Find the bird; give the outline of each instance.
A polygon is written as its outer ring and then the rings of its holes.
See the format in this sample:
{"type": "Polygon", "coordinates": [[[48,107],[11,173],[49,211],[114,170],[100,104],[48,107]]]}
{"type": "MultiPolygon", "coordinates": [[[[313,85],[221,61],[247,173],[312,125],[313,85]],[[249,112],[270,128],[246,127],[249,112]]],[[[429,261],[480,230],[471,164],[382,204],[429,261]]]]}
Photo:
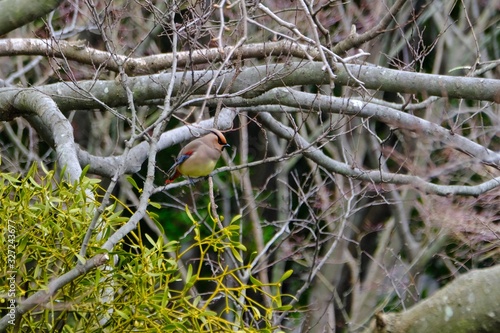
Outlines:
{"type": "Polygon", "coordinates": [[[215,129],[209,129],[210,133],[200,138],[194,140],[187,144],[179,153],[174,163],[167,172],[167,179],[164,184],[170,184],[181,175],[186,176],[192,183],[192,178],[197,178],[207,176],[213,171],[224,148],[230,147],[226,140],[225,136],[219,131],[215,129]]]}

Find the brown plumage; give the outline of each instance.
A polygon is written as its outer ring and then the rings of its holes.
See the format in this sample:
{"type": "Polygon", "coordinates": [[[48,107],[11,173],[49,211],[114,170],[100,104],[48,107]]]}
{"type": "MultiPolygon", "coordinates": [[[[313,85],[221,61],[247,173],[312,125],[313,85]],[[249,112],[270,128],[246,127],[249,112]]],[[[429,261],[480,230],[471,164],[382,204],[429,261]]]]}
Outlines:
{"type": "Polygon", "coordinates": [[[211,129],[209,134],[194,140],[187,144],[180,152],[175,162],[167,172],[167,176],[166,185],[172,182],[181,175],[187,176],[189,178],[195,178],[207,176],[213,171],[224,148],[229,146],[223,134],[219,131],[215,129],[211,129]]]}

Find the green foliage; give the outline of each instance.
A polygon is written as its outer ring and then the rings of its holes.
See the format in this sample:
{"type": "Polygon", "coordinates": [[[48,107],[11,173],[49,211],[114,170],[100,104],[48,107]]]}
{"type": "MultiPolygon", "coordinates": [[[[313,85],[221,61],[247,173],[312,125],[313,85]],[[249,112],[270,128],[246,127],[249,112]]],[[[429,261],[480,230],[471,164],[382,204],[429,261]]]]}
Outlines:
{"type": "MultiPolygon", "coordinates": [[[[57,330],[63,332],[120,332],[127,331],[150,332],[190,332],[211,331],[270,332],[274,330],[272,320],[278,313],[290,309],[282,303],[281,284],[292,272],[287,272],[275,283],[264,284],[251,274],[251,265],[244,262],[246,248],[239,240],[239,216],[235,217],[226,228],[220,229],[212,218],[215,230],[208,236],[202,236],[200,225],[186,208],[186,214],[192,224],[192,242],[183,248],[176,240],[166,244],[147,235],[140,237],[139,232],[129,235],[132,242],[126,250],[120,244],[111,255],[110,266],[104,266],[74,280],[59,290],[47,304],[23,315],[20,323],[21,331],[26,332],[57,330]]],[[[98,205],[87,196],[90,192],[97,198],[97,182],[84,177],[75,185],[58,180],[54,171],[39,172],[35,166],[23,177],[0,173],[0,213],[1,225],[0,242],[7,244],[10,230],[15,233],[15,291],[16,303],[47,287],[49,282],[74,268],[80,259],[78,253],[98,205]],[[14,225],[14,229],[7,229],[8,225],[14,225]]],[[[113,202],[106,208],[100,218],[103,223],[98,227],[101,237],[93,237],[87,253],[88,258],[99,252],[101,243],[118,227],[128,220],[120,214],[126,207],[115,198],[113,202]]],[[[0,310],[3,317],[7,312],[7,290],[1,289],[0,310]]],[[[8,288],[9,272],[0,272],[1,288],[8,288]]],[[[7,257],[2,255],[0,261],[2,267],[8,267],[7,257]]]]}

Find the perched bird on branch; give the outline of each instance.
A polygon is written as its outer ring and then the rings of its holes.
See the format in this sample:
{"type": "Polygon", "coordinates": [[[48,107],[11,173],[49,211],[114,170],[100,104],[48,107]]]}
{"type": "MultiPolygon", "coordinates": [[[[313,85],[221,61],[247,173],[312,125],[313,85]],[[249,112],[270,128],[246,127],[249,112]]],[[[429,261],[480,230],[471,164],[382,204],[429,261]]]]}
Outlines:
{"type": "Polygon", "coordinates": [[[215,129],[211,129],[209,134],[194,140],[187,144],[180,152],[173,165],[167,172],[167,177],[166,184],[172,183],[175,179],[181,175],[188,177],[189,179],[207,176],[213,171],[224,148],[230,147],[222,133],[215,129]]]}

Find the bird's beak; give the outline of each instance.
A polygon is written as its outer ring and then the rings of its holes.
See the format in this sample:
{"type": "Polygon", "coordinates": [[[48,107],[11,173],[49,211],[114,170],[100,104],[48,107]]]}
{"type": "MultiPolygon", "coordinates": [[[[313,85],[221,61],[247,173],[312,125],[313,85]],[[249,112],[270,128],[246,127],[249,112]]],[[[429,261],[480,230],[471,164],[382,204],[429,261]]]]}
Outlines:
{"type": "Polygon", "coordinates": [[[222,150],[223,152],[224,148],[230,148],[231,146],[230,145],[226,143],[226,144],[222,146],[222,150]]]}

